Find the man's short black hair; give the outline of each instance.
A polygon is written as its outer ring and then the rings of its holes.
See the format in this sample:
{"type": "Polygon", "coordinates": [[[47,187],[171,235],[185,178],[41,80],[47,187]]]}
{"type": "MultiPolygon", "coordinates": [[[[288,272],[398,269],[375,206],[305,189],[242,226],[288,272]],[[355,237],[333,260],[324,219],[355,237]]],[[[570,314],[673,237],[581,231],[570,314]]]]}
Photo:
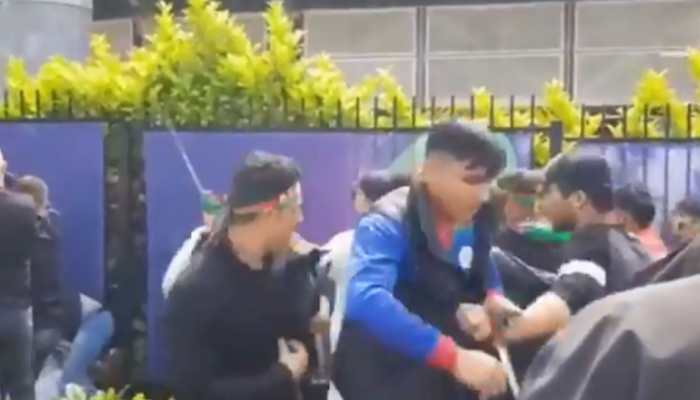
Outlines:
{"type": "Polygon", "coordinates": [[[655,217],[656,211],[655,205],[652,197],[647,187],[642,183],[631,183],[619,188],[615,193],[614,199],[616,208],[629,214],[641,229],[646,229],[652,224],[655,217]]]}
{"type": "Polygon", "coordinates": [[[401,187],[409,186],[411,182],[411,175],[397,173],[393,173],[387,170],[375,170],[363,174],[354,186],[353,197],[357,189],[361,190],[368,200],[373,203],[389,193],[401,187]]]}
{"type": "Polygon", "coordinates": [[[289,189],[301,179],[301,172],[298,164],[289,157],[258,151],[254,151],[247,156],[242,165],[234,174],[230,192],[228,198],[229,207],[236,208],[245,207],[272,200],[289,189]]]}
{"type": "Polygon", "coordinates": [[[700,220],[700,198],[692,196],[686,198],[682,200],[676,205],[675,212],[683,214],[692,218],[700,220]]]}
{"type": "Polygon", "coordinates": [[[578,191],[583,192],[597,211],[603,213],[611,211],[614,205],[611,173],[609,165],[603,157],[595,155],[566,155],[558,156],[547,168],[545,174],[545,187],[555,183],[565,198],[578,191]]]}
{"type": "Polygon", "coordinates": [[[426,150],[426,157],[435,152],[445,153],[460,161],[469,161],[472,168],[480,167],[485,169],[485,179],[493,179],[504,169],[506,162],[505,152],[499,147],[486,130],[476,125],[453,122],[452,123],[437,125],[432,128],[427,141],[426,150]]]}

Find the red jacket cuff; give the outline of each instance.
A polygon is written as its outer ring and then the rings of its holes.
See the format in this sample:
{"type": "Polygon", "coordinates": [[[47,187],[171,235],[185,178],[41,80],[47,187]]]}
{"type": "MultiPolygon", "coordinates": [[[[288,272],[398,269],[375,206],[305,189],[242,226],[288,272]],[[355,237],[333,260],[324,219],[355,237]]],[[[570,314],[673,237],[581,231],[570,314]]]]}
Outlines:
{"type": "Polygon", "coordinates": [[[457,347],[453,339],[445,335],[441,335],[438,340],[437,344],[427,360],[429,365],[433,367],[449,371],[453,370],[457,360],[457,347]]]}

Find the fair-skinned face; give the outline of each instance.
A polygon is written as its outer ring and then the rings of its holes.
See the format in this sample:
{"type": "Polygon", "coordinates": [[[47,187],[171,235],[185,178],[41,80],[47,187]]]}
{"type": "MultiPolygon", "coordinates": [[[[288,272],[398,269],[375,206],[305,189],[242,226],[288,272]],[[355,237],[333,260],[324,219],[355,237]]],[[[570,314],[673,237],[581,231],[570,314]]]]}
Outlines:
{"type": "Polygon", "coordinates": [[[456,225],[465,225],[471,223],[473,217],[482,205],[489,198],[491,179],[485,179],[485,171],[481,168],[469,168],[470,161],[458,161],[448,155],[436,154],[431,154],[426,160],[419,174],[419,180],[425,184],[431,203],[441,215],[456,225]]]}
{"type": "Polygon", "coordinates": [[[700,221],[688,215],[677,212],[671,216],[671,226],[672,234],[674,237],[682,242],[687,243],[695,239],[700,233],[700,221]]]}
{"type": "Polygon", "coordinates": [[[299,225],[303,220],[303,214],[302,205],[296,197],[290,197],[286,203],[260,215],[258,221],[261,231],[266,232],[268,236],[268,251],[282,251],[288,248],[294,232],[296,232],[299,225]]]}

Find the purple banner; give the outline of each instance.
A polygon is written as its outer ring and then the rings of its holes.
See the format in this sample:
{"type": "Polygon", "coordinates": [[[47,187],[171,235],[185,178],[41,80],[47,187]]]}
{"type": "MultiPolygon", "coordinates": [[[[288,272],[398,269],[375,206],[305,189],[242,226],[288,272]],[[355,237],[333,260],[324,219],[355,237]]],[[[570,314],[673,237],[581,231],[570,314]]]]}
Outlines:
{"type": "MultiPolygon", "coordinates": [[[[424,136],[415,134],[317,133],[209,133],[181,132],[176,134],[204,188],[222,194],[228,192],[233,170],[247,153],[253,150],[260,150],[287,155],[295,159],[301,165],[305,218],[299,232],[307,239],[322,244],[338,232],[351,228],[357,217],[352,209],[351,192],[352,184],[362,172],[379,168],[391,168],[397,171],[410,172],[415,166],[415,154],[422,154],[421,141],[424,136]]],[[[199,194],[172,134],[167,132],[148,132],[145,137],[144,148],[146,167],[148,245],[148,264],[149,367],[153,379],[162,379],[163,354],[159,342],[163,304],[161,282],[169,261],[193,229],[202,224],[199,194]]],[[[513,167],[519,163],[514,158],[530,160],[530,135],[512,135],[505,141],[511,155],[513,167]]]]}
{"type": "Polygon", "coordinates": [[[48,183],[51,205],[59,212],[58,223],[61,236],[63,269],[62,273],[68,285],[94,298],[102,300],[104,287],[104,198],[103,137],[106,126],[101,123],[0,123],[0,146],[8,163],[8,170],[19,176],[27,174],[38,176],[48,183]]]}

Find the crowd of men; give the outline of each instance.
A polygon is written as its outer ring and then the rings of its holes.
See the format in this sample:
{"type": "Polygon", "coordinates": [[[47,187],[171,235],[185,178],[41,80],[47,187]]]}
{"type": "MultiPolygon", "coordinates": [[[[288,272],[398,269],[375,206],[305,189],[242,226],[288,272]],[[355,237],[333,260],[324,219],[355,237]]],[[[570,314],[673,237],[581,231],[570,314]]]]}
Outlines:
{"type": "MultiPolygon", "coordinates": [[[[235,170],[228,196],[202,195],[203,220],[172,259],[162,284],[166,307],[162,322],[166,335],[168,385],[177,400],[388,400],[421,399],[458,400],[504,398],[552,400],[695,398],[700,395],[700,385],[694,375],[700,364],[700,326],[692,314],[700,283],[700,202],[692,197],[678,203],[668,227],[674,239],[668,246],[659,235],[653,198],[641,183],[613,188],[609,164],[599,156],[567,154],[556,157],[542,170],[505,172],[505,154],[488,133],[475,126],[452,123],[433,127],[428,135],[424,164],[410,176],[375,170],[362,176],[350,191],[359,219],[355,228],[338,234],[325,245],[310,244],[296,232],[303,218],[302,171],[293,159],[255,150],[235,170]]],[[[0,369],[0,389],[13,400],[34,400],[36,377],[55,375],[56,396],[70,383],[95,388],[89,370],[102,356],[114,329],[111,314],[61,281],[60,241],[45,182],[36,177],[11,177],[0,154],[0,369]]]]}
{"type": "Polygon", "coordinates": [[[88,389],[94,388],[94,376],[90,372],[108,344],[114,330],[112,316],[99,303],[75,290],[62,280],[61,249],[59,230],[56,223],[57,213],[50,207],[48,186],[42,179],[30,175],[17,177],[7,172],[7,162],[0,151],[0,397],[14,400],[53,399],[61,395],[68,384],[77,384],[88,389]],[[37,395],[37,386],[42,388],[37,395]]]}
{"type": "Polygon", "coordinates": [[[655,206],[647,188],[636,183],[613,189],[609,164],[599,156],[566,154],[553,159],[545,169],[504,174],[505,153],[480,128],[454,123],[433,127],[427,141],[425,162],[413,176],[395,176],[383,170],[363,176],[353,190],[355,205],[361,216],[355,229],[340,233],[323,247],[307,243],[295,233],[303,217],[300,167],[288,157],[253,151],[235,171],[229,195],[215,207],[205,207],[205,224],[188,240],[171,263],[164,285],[170,385],[178,400],[213,399],[484,399],[505,396],[526,400],[695,398],[700,394],[700,384],[692,377],[700,362],[700,336],[682,326],[690,323],[698,267],[700,203],[692,198],[682,201],[673,214],[671,228],[676,240],[669,251],[654,226],[655,206]]]}

